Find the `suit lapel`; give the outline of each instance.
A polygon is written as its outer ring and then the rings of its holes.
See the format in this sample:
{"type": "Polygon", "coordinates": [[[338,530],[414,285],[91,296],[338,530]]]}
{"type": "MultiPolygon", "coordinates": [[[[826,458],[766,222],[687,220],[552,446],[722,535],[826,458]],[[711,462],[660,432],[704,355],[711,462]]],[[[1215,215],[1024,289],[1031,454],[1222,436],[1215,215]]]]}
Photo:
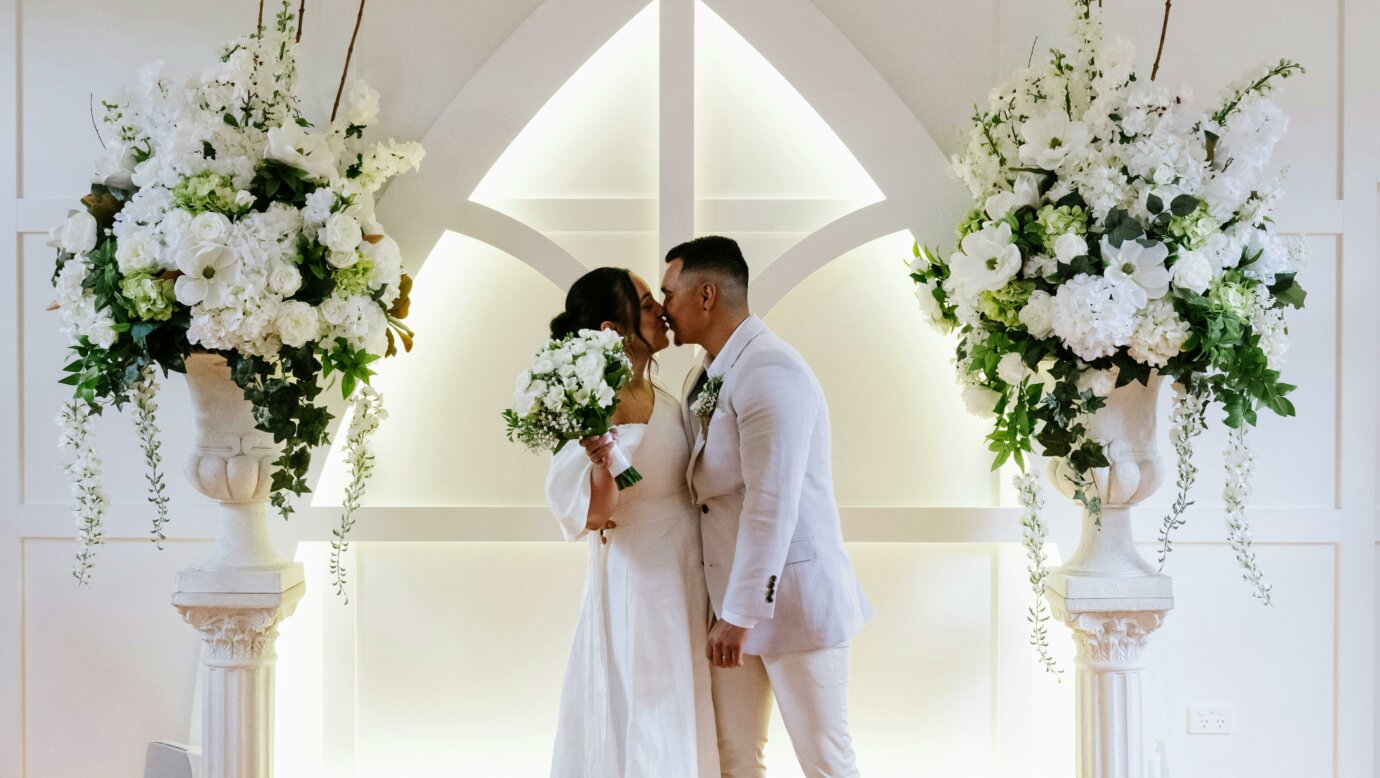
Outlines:
{"type": "Polygon", "coordinates": [[[707,368],[701,366],[691,371],[690,376],[683,394],[682,406],[684,423],[691,449],[691,454],[688,461],[686,473],[686,482],[689,487],[692,502],[698,501],[693,480],[693,471],[699,455],[703,448],[705,440],[702,421],[692,413],[690,395],[698,384],[701,376],[706,372],[707,368]]]}
{"type": "MultiPolygon", "coordinates": [[[[757,316],[749,316],[740,326],[713,364],[723,366],[722,370],[714,374],[723,377],[725,385],[728,380],[728,375],[750,343],[767,330],[765,324],[757,316]]],[[[706,445],[708,429],[702,421],[689,412],[688,393],[683,404],[687,417],[693,423],[694,439],[692,450],[687,468],[686,480],[690,487],[692,499],[697,500],[693,479],[693,474],[698,460],[706,445]]],[[[700,371],[696,371],[689,391],[693,391],[693,386],[698,383],[700,372],[708,369],[703,367],[700,371]]],[[[722,384],[719,395],[722,402],[722,384]]]]}

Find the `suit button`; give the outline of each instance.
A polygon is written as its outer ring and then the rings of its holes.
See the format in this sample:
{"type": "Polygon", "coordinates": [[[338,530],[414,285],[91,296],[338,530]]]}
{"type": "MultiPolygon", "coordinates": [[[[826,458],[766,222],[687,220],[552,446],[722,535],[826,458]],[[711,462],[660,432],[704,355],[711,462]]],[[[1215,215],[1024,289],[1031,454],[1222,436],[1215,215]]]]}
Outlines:
{"type": "Polygon", "coordinates": [[[709,507],[706,505],[702,505],[701,507],[701,511],[704,515],[709,513],[709,507]]]}

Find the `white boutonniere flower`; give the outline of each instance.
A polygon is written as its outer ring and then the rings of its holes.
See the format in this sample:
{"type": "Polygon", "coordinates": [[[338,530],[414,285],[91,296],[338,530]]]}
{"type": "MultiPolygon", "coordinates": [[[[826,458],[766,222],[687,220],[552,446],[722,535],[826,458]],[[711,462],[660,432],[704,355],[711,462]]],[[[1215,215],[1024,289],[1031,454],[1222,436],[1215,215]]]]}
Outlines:
{"type": "Polygon", "coordinates": [[[710,376],[706,381],[698,397],[692,405],[691,410],[701,421],[703,431],[707,432],[709,421],[718,404],[718,397],[723,381],[723,376],[710,376]]]}

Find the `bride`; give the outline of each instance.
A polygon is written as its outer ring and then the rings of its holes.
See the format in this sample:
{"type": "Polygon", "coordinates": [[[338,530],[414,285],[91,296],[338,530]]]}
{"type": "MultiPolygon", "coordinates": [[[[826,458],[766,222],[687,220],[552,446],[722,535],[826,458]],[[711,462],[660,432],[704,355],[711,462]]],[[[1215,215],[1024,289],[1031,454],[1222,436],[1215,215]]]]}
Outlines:
{"type": "Polygon", "coordinates": [[[588,272],[569,289],[565,310],[550,323],[553,339],[584,329],[613,329],[624,336],[635,376],[621,391],[610,434],[564,447],[551,461],[546,484],[546,499],[567,540],[585,540],[589,557],[582,608],[565,677],[551,778],[703,778],[720,775],[708,664],[703,657],[707,628],[707,601],[697,514],[693,511],[685,477],[689,455],[677,399],[649,377],[654,354],[670,345],[662,309],[643,280],[628,270],[605,267],[588,272]],[[620,493],[607,467],[609,450],[616,439],[644,479],[620,493]]]}

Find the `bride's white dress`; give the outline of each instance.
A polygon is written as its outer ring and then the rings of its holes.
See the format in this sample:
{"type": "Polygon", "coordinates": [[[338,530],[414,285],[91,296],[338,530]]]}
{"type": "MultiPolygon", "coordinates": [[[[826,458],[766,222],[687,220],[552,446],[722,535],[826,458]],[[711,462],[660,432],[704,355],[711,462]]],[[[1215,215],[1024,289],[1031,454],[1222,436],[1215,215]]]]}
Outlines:
{"type": "Polygon", "coordinates": [[[552,778],[705,778],[720,775],[708,663],[704,656],[708,610],[697,513],[693,510],[685,480],[689,454],[677,399],[659,386],[649,422],[618,426],[619,441],[644,480],[623,492],[606,545],[585,528],[590,497],[591,463],[582,447],[573,441],[552,459],[546,483],[547,502],[567,539],[587,542],[588,560],[582,607],[565,678],[551,772],[552,778]]]}

